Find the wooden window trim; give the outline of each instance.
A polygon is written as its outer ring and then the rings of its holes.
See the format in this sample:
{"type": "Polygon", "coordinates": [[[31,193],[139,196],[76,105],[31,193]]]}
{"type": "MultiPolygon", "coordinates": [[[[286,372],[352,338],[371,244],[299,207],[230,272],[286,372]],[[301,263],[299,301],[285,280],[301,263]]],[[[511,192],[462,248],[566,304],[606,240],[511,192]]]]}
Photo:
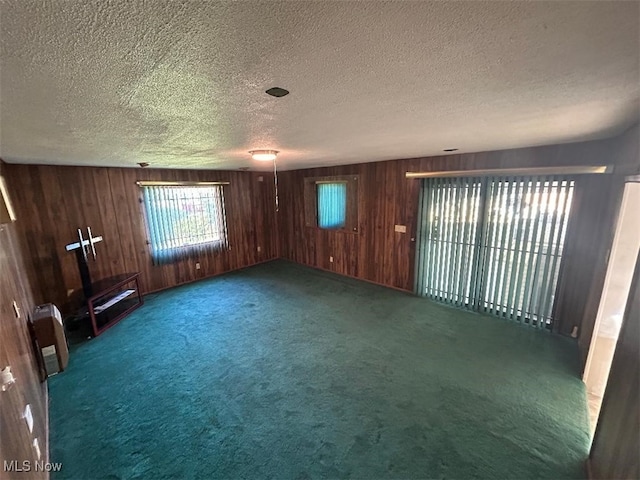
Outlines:
{"type": "Polygon", "coordinates": [[[359,203],[359,175],[340,175],[338,176],[308,177],[304,178],[304,205],[305,227],[322,231],[327,231],[351,234],[359,234],[360,228],[358,205],[359,203]],[[347,208],[345,222],[345,227],[337,229],[327,229],[318,227],[317,219],[317,183],[347,183],[347,208]]]}

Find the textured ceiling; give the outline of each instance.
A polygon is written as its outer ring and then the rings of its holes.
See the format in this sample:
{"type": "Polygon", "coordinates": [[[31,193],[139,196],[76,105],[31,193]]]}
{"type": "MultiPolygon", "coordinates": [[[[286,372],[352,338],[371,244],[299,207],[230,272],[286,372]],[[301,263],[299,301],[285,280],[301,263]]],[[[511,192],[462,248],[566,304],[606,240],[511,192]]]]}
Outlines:
{"type": "Polygon", "coordinates": [[[9,162],[80,165],[133,166],[148,161],[152,167],[265,169],[248,157],[247,150],[270,147],[282,151],[277,162],[284,169],[434,155],[453,147],[468,152],[604,138],[619,132],[638,120],[640,108],[640,2],[479,2],[231,2],[99,0],[0,0],[0,157],[9,162]],[[277,100],[263,92],[273,85],[290,89],[291,95],[277,100]]]}

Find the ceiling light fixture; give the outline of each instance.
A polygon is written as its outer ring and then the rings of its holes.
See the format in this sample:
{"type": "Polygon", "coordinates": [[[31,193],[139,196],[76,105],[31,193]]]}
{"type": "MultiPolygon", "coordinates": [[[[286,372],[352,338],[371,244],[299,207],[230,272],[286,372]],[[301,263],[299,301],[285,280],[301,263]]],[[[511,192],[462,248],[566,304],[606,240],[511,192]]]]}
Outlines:
{"type": "Polygon", "coordinates": [[[254,160],[259,161],[275,161],[276,157],[279,152],[275,150],[253,150],[249,152],[254,160]]]}
{"type": "Polygon", "coordinates": [[[253,160],[260,161],[273,161],[274,177],[275,204],[275,209],[277,213],[279,210],[278,185],[277,174],[276,157],[279,152],[275,150],[253,150],[248,152],[251,154],[253,160]]]}
{"type": "Polygon", "coordinates": [[[442,151],[447,152],[451,152],[458,151],[458,148],[448,148],[450,149],[445,149],[442,151]]]}

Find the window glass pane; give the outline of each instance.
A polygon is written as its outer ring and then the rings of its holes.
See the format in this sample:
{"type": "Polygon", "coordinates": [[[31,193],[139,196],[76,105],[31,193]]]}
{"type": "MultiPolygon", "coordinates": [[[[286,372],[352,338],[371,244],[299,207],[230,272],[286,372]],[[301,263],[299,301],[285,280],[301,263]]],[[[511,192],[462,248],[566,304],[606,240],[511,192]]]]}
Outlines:
{"type": "Polygon", "coordinates": [[[147,218],[147,223],[152,255],[155,260],[164,260],[176,258],[187,252],[202,248],[221,247],[227,244],[226,221],[224,207],[223,191],[221,186],[153,186],[144,188],[144,202],[147,218]]]}
{"type": "Polygon", "coordinates": [[[317,184],[318,227],[322,228],[333,229],[344,228],[346,220],[347,192],[347,183],[321,183],[317,184]]]}
{"type": "Polygon", "coordinates": [[[420,294],[437,300],[550,329],[552,321],[552,311],[570,210],[574,184],[573,180],[560,177],[489,177],[480,179],[426,179],[423,184],[417,262],[416,290],[420,294]]]}

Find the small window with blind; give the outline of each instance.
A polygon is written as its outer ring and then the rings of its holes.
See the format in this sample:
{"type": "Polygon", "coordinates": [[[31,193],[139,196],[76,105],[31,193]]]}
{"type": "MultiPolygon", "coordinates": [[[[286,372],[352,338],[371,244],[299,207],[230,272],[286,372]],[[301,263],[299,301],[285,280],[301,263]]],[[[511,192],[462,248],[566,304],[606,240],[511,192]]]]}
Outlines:
{"type": "Polygon", "coordinates": [[[304,179],[304,190],[305,226],[340,232],[358,233],[359,229],[358,208],[358,175],[341,175],[326,177],[309,177],[304,179]]]}
{"type": "Polygon", "coordinates": [[[317,224],[319,228],[328,229],[341,229],[345,227],[347,206],[347,182],[321,182],[317,184],[317,224]]]}
{"type": "Polygon", "coordinates": [[[139,182],[143,192],[143,202],[146,218],[149,245],[154,263],[163,263],[186,257],[196,257],[200,254],[210,251],[221,250],[228,248],[227,230],[223,184],[153,184],[154,182],[139,182]]]}

